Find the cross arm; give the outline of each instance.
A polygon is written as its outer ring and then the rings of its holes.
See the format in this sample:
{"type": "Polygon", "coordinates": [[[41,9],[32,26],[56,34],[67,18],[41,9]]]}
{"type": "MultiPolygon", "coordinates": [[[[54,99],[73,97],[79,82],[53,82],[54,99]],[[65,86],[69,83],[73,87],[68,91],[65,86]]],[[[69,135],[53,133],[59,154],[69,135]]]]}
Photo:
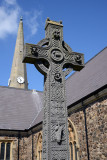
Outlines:
{"type": "Polygon", "coordinates": [[[37,45],[26,43],[24,49],[24,56],[23,61],[24,63],[28,63],[35,64],[35,61],[39,59],[44,59],[48,60],[48,56],[47,51],[46,49],[38,45],[37,45]]]}
{"type": "Polygon", "coordinates": [[[63,65],[64,67],[69,68],[69,66],[74,69],[74,70],[79,71],[84,67],[84,55],[80,53],[75,52],[71,52],[71,53],[68,52],[66,53],[64,58],[65,58],[63,65]]]}

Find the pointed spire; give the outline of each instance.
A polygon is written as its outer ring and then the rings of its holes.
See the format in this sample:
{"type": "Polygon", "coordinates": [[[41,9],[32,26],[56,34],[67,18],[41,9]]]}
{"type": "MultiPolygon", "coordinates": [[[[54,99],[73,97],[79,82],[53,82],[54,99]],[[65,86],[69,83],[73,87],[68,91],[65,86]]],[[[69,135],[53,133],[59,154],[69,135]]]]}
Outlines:
{"type": "Polygon", "coordinates": [[[16,43],[14,55],[13,62],[11,70],[11,76],[10,74],[9,85],[8,83],[9,87],[21,88],[26,89],[28,88],[27,76],[26,67],[27,66],[23,63],[22,62],[23,56],[24,46],[24,41],[23,26],[23,19],[21,16],[20,21],[18,31],[16,43]]]}

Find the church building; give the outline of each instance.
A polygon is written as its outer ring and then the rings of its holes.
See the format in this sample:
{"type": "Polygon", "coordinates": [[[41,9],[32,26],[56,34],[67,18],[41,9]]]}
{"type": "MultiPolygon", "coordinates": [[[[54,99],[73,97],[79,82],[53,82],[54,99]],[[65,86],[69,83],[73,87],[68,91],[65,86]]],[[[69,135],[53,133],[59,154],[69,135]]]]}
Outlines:
{"type": "MultiPolygon", "coordinates": [[[[86,63],[84,68],[80,72],[76,72],[69,77],[66,81],[66,105],[68,112],[68,122],[69,144],[70,160],[107,160],[107,133],[106,129],[107,121],[107,47],[106,47],[90,60],[86,63]]],[[[0,160],[42,160],[42,132],[43,110],[43,92],[34,90],[29,90],[28,87],[26,64],[22,63],[23,57],[24,46],[23,23],[22,19],[20,19],[15,49],[9,82],[8,83],[8,87],[4,86],[0,86],[0,160]]]]}

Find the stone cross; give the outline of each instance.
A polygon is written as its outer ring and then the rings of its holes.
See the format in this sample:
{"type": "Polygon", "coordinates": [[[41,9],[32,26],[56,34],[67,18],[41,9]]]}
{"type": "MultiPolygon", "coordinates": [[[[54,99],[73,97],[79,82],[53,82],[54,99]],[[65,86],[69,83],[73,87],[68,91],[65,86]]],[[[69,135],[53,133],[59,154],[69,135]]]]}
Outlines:
{"type": "Polygon", "coordinates": [[[45,78],[44,83],[44,105],[43,110],[44,108],[43,127],[43,131],[42,152],[42,160],[69,160],[69,149],[68,128],[68,119],[66,102],[65,91],[65,76],[67,76],[72,70],[72,69],[77,71],[81,70],[84,66],[84,55],[76,52],[73,52],[71,48],[63,41],[63,26],[61,20],[60,22],[52,21],[48,18],[46,21],[46,25],[45,28],[46,32],[45,39],[41,40],[37,45],[31,44],[26,44],[25,47],[25,55],[23,61],[25,63],[29,63],[34,64],[39,71],[43,74],[45,78]]]}

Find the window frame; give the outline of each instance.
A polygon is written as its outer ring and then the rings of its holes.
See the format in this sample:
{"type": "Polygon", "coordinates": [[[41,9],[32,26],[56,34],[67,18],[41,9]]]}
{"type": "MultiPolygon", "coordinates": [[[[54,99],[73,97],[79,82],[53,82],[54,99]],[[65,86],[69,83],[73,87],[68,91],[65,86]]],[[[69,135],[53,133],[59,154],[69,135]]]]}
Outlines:
{"type": "Polygon", "coordinates": [[[42,156],[42,132],[39,132],[37,140],[36,151],[36,160],[41,160],[42,156]]]}
{"type": "Polygon", "coordinates": [[[7,144],[10,143],[10,160],[12,160],[12,151],[13,141],[11,140],[0,140],[0,157],[1,155],[1,144],[4,143],[5,144],[4,155],[4,160],[6,160],[7,150],[7,144]]]}
{"type": "MultiPolygon", "coordinates": [[[[71,143],[72,144],[73,156],[73,160],[79,160],[79,146],[77,132],[75,127],[72,121],[68,118],[68,124],[69,138],[69,148],[71,143]]],[[[72,160],[71,157],[71,149],[70,152],[70,160],[72,160]]]]}

